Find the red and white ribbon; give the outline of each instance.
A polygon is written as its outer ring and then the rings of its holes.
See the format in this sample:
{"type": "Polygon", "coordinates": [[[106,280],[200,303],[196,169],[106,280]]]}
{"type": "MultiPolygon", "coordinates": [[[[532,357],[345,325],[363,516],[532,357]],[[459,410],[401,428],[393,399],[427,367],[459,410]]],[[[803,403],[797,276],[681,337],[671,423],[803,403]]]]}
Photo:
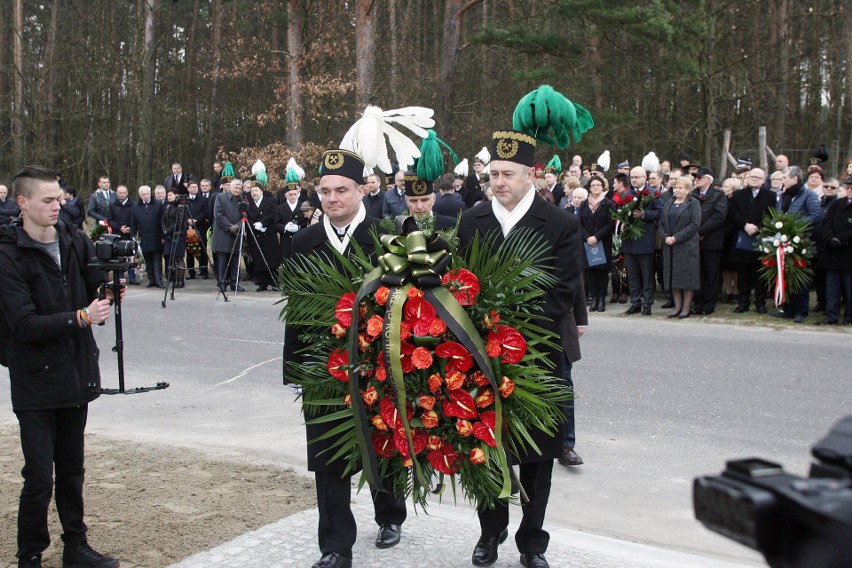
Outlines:
{"type": "Polygon", "coordinates": [[[776,267],[777,273],[776,278],[774,300],[776,307],[780,307],[785,302],[786,298],[785,259],[785,246],[783,245],[776,248],[776,267]]]}

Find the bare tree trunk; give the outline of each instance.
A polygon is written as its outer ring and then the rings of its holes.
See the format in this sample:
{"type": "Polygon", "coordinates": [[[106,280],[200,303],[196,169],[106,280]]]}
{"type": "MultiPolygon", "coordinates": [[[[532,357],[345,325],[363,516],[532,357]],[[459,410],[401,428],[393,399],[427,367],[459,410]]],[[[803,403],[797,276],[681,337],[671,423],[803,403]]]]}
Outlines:
{"type": "Polygon", "coordinates": [[[63,3],[57,2],[51,6],[50,21],[45,51],[45,58],[47,69],[46,84],[44,88],[45,95],[44,114],[44,121],[40,124],[39,133],[43,152],[53,152],[55,144],[56,123],[53,116],[57,73],[56,54],[57,34],[59,10],[63,3]]]}
{"type": "Polygon", "coordinates": [[[144,36],[143,71],[140,134],[137,149],[138,168],[137,179],[141,180],[146,179],[151,167],[152,158],[153,136],[153,114],[155,70],[156,30],[157,17],[161,4],[161,0],[141,0],[144,4],[144,36]]]}
{"type": "Polygon", "coordinates": [[[375,0],[358,0],[357,5],[356,28],[356,106],[360,110],[369,103],[373,94],[375,59],[375,0]]]}
{"type": "Polygon", "coordinates": [[[23,166],[24,156],[24,139],[23,116],[24,109],[23,58],[23,33],[24,19],[23,0],[15,0],[14,29],[14,43],[13,54],[15,74],[15,97],[12,118],[13,134],[13,169],[17,170],[23,166]]]}
{"type": "MultiPolygon", "coordinates": [[[[845,109],[841,125],[849,135],[846,144],[847,152],[852,152],[852,80],[847,76],[845,83],[846,90],[845,103],[845,109]]],[[[850,39],[849,34],[844,34],[845,50],[845,57],[847,68],[852,60],[852,39],[850,39]]],[[[845,172],[840,173],[845,175],[845,172]]]]}
{"type": "Polygon", "coordinates": [[[786,139],[786,120],[788,112],[788,101],[790,77],[790,25],[788,21],[789,7],[789,0],[780,0],[775,8],[775,17],[769,21],[773,29],[773,36],[778,39],[775,46],[776,62],[774,66],[776,87],[774,93],[770,116],[771,120],[770,126],[771,130],[769,134],[776,152],[781,152],[786,139]]]}
{"type": "Polygon", "coordinates": [[[301,146],[303,139],[302,84],[303,80],[302,75],[301,62],[303,54],[303,28],[304,22],[302,5],[300,0],[288,0],[288,28],[287,39],[289,82],[289,103],[287,113],[288,119],[287,140],[288,146],[294,150],[301,146]]]}
{"type": "Polygon", "coordinates": [[[590,63],[591,63],[590,78],[594,96],[595,106],[598,109],[603,109],[604,105],[602,68],[603,63],[600,51],[600,43],[599,36],[596,24],[590,23],[589,33],[590,39],[587,45],[587,49],[590,63]]]}
{"type": "Polygon", "coordinates": [[[443,137],[448,140],[453,140],[453,113],[455,106],[455,75],[458,57],[458,50],[461,24],[459,10],[461,6],[461,0],[446,0],[444,14],[443,42],[441,47],[440,68],[441,102],[443,125],[443,137]]]}
{"type": "Polygon", "coordinates": [[[212,0],[212,30],[211,34],[212,54],[210,96],[208,108],[208,125],[207,142],[205,152],[205,166],[214,162],[216,149],[215,144],[218,135],[217,114],[219,99],[219,91],[221,67],[221,50],[223,13],[222,0],[212,0]]]}

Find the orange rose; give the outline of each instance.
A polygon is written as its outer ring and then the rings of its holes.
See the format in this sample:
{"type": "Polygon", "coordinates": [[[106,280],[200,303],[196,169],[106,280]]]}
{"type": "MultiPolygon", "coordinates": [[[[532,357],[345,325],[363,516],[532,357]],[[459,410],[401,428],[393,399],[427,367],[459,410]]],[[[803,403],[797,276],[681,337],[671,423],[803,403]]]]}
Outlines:
{"type": "Polygon", "coordinates": [[[359,341],[359,349],[362,351],[367,351],[370,347],[371,342],[371,338],[367,337],[364,333],[358,335],[359,341]]]}
{"type": "Polygon", "coordinates": [[[425,410],[432,410],[434,406],[436,401],[435,397],[429,396],[430,395],[421,394],[419,398],[419,405],[425,410]]]}
{"type": "Polygon", "coordinates": [[[366,405],[370,406],[374,404],[378,401],[378,394],[374,386],[371,386],[362,393],[362,397],[366,405]]]}
{"type": "Polygon", "coordinates": [[[387,372],[385,368],[384,367],[380,367],[375,370],[376,381],[377,380],[383,383],[387,378],[387,372]]]}
{"type": "Polygon", "coordinates": [[[459,371],[453,371],[448,374],[446,379],[447,385],[448,390],[456,390],[462,387],[466,378],[465,374],[459,371]]]}
{"type": "Polygon", "coordinates": [[[466,437],[472,435],[473,431],[473,426],[468,420],[460,419],[456,423],[456,428],[458,432],[461,436],[466,437]]]}
{"type": "Polygon", "coordinates": [[[339,323],[335,323],[331,328],[331,332],[335,337],[339,339],[345,337],[347,333],[347,329],[339,323]]]}
{"type": "Polygon", "coordinates": [[[413,286],[408,290],[407,295],[408,299],[416,298],[422,298],[424,295],[422,291],[417,288],[413,286]]]}
{"type": "Polygon", "coordinates": [[[376,291],[375,295],[375,299],[378,304],[383,306],[386,305],[389,295],[390,291],[388,287],[382,286],[376,291]]]}
{"type": "Polygon", "coordinates": [[[408,323],[403,321],[404,322],[400,322],[400,341],[405,341],[411,337],[411,328],[408,323]]]}
{"type": "Polygon", "coordinates": [[[382,317],[378,315],[374,315],[368,320],[367,325],[367,333],[369,336],[374,338],[379,336],[382,332],[383,324],[384,322],[382,317]]]}
{"type": "Polygon", "coordinates": [[[447,331],[447,327],[445,322],[439,318],[435,318],[431,323],[429,327],[429,335],[436,337],[440,336],[447,331]]]}
{"type": "Polygon", "coordinates": [[[505,376],[503,376],[501,386],[499,387],[499,391],[502,397],[506,398],[511,395],[515,387],[515,383],[505,376]]]}
{"type": "Polygon", "coordinates": [[[476,406],[479,408],[486,408],[494,403],[495,399],[494,392],[490,387],[485,387],[487,388],[483,388],[475,399],[476,406]]]}
{"type": "Polygon", "coordinates": [[[412,468],[413,466],[413,461],[411,457],[403,457],[402,464],[407,468],[412,468]]]}
{"type": "Polygon", "coordinates": [[[471,377],[474,383],[478,386],[484,386],[490,384],[487,378],[482,371],[478,370],[477,369],[471,377]]]}
{"type": "Polygon", "coordinates": [[[434,374],[428,378],[428,385],[431,392],[435,393],[439,391],[443,382],[443,380],[439,374],[434,374]]]}
{"type": "Polygon", "coordinates": [[[487,355],[492,358],[500,356],[502,352],[502,348],[498,340],[490,340],[487,342],[486,349],[487,355]]]}
{"type": "Polygon", "coordinates": [[[344,405],[346,406],[350,406],[351,404],[351,395],[349,394],[347,394],[344,399],[344,405]]]}
{"type": "Polygon", "coordinates": [[[439,422],[439,417],[436,411],[432,410],[424,411],[421,417],[422,423],[425,428],[433,428],[437,426],[439,422]]]}
{"type": "Polygon", "coordinates": [[[483,449],[479,448],[474,448],[469,455],[470,462],[473,464],[478,465],[486,463],[487,457],[483,449]]]}
{"type": "Polygon", "coordinates": [[[432,364],[432,356],[429,350],[424,347],[416,347],[411,356],[413,365],[417,369],[428,369],[432,364]]]}
{"type": "Polygon", "coordinates": [[[374,415],[371,419],[372,425],[377,429],[381,431],[388,431],[388,426],[380,415],[374,415]]]}

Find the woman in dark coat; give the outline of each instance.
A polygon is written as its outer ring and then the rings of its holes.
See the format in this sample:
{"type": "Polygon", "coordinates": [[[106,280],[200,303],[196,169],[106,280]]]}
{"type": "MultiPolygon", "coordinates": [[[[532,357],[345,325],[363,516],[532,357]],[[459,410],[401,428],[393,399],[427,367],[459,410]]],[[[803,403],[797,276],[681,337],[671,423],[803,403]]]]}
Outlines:
{"type": "Polygon", "coordinates": [[[820,267],[826,271],[827,286],[825,318],[824,323],[831,324],[839,324],[841,295],[845,295],[846,303],[844,324],[852,324],[852,195],[847,197],[834,199],[828,207],[822,220],[820,236],[823,240],[825,248],[820,258],[820,267]]]}
{"type": "Polygon", "coordinates": [[[308,226],[309,221],[305,216],[301,207],[302,202],[299,198],[299,186],[289,187],[289,185],[283,190],[284,198],[277,207],[276,211],[275,230],[278,235],[280,243],[280,257],[282,262],[291,256],[292,248],[292,238],[298,231],[308,226]]]}
{"type": "Polygon", "coordinates": [[[168,273],[168,280],[176,282],[175,288],[183,288],[185,267],[187,220],[188,216],[185,212],[181,212],[176,200],[177,196],[177,188],[168,189],[166,202],[163,211],[161,224],[164,241],[164,247],[163,254],[168,273]],[[183,217],[178,225],[179,216],[183,217]]]}
{"type": "Polygon", "coordinates": [[[251,253],[257,287],[256,291],[266,291],[270,285],[275,285],[275,274],[280,264],[280,247],[275,229],[276,215],[276,199],[270,194],[266,194],[261,186],[253,185],[250,190],[251,196],[247,217],[253,236],[247,236],[251,253]]]}
{"type": "Polygon", "coordinates": [[[582,240],[591,248],[601,248],[607,262],[602,264],[590,267],[588,263],[588,257],[584,254],[585,279],[592,301],[589,311],[595,311],[604,312],[607,291],[609,272],[612,265],[612,244],[613,222],[610,215],[615,203],[607,199],[603,180],[598,177],[592,177],[588,185],[589,196],[580,208],[579,213],[582,240]]]}
{"type": "Polygon", "coordinates": [[[674,304],[673,311],[666,317],[673,318],[686,318],[690,316],[690,307],[695,289],[700,289],[700,273],[698,229],[701,221],[701,210],[699,202],[691,196],[692,182],[691,177],[680,177],[675,182],[673,188],[673,197],[664,204],[659,223],[659,234],[662,241],[663,273],[663,280],[671,291],[674,304]]]}

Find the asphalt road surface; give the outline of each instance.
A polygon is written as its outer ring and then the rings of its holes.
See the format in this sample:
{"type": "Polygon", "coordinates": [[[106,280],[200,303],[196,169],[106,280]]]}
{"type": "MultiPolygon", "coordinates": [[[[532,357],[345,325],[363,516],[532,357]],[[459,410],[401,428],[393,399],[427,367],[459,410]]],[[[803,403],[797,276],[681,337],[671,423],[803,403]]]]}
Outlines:
{"type": "MultiPolygon", "coordinates": [[[[592,315],[588,332],[582,339],[583,359],[575,365],[577,448],[586,464],[572,469],[556,466],[547,524],[762,567],[760,555],[708,531],[693,519],[690,484],[696,475],[720,473],[727,459],[758,456],[779,462],[794,474],[807,475],[811,447],[840,417],[852,413],[852,329],[836,330],[740,326],[689,320],[670,321],[660,317],[624,316],[619,312],[592,315]]],[[[274,292],[237,294],[225,304],[209,282],[193,282],[162,310],[162,291],[132,288],[123,309],[127,389],[168,381],[170,388],[150,393],[101,397],[90,410],[89,431],[129,440],[146,440],[205,450],[212,455],[305,470],[305,436],[296,396],[281,383],[281,344],[284,330],[274,292]]],[[[104,387],[118,387],[116,357],[109,350],[114,341],[114,320],[97,330],[104,387]]],[[[0,398],[0,425],[15,424],[8,395],[0,398]]]]}

